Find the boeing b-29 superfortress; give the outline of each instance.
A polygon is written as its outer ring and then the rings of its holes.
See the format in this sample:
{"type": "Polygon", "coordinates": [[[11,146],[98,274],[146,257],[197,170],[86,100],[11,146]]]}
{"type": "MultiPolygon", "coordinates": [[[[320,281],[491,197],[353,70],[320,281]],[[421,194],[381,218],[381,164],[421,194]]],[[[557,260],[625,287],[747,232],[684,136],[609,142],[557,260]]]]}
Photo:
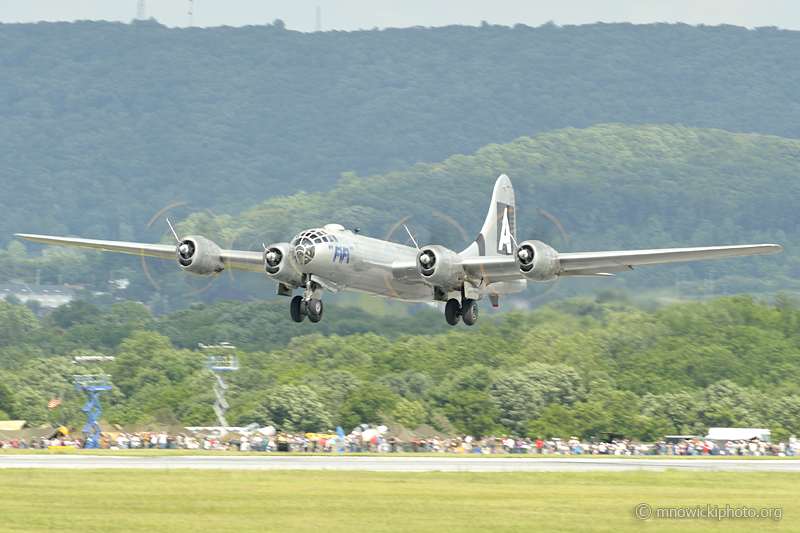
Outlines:
{"type": "Polygon", "coordinates": [[[445,302],[445,316],[448,324],[455,325],[462,319],[466,325],[474,325],[478,317],[477,302],[488,297],[493,306],[497,306],[501,295],[524,291],[527,281],[550,282],[564,276],[585,277],[604,277],[639,266],[781,252],[781,246],[771,244],[577,253],[560,253],[543,242],[535,240],[516,242],[516,203],[511,180],[503,174],[496,181],[487,217],[476,240],[460,253],[438,245],[412,247],[362,236],[336,223],[302,231],[289,242],[265,246],[263,252],[223,250],[215,243],[200,235],[178,238],[178,245],[152,244],[21,234],[15,236],[37,242],[172,259],[187,273],[198,276],[217,276],[226,268],[240,271],[263,272],[277,283],[277,295],[289,297],[299,288],[304,292],[291,298],[291,319],[301,323],[306,317],[317,323],[323,314],[322,296],[324,291],[336,293],[346,289],[381,297],[413,302],[445,302]]]}

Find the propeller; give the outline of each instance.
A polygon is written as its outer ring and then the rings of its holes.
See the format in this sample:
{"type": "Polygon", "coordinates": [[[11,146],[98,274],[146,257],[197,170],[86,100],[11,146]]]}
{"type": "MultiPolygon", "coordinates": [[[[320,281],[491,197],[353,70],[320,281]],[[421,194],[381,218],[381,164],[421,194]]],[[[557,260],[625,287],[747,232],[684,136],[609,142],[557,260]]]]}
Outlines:
{"type": "MultiPolygon", "coordinates": [[[[147,228],[152,228],[160,217],[164,216],[166,227],[165,231],[159,236],[162,240],[167,234],[171,234],[177,242],[177,251],[180,258],[189,260],[195,252],[193,242],[182,240],[176,228],[177,224],[173,224],[171,216],[175,214],[172,210],[189,205],[185,200],[167,205],[156,212],[147,224],[147,228]]],[[[215,222],[209,232],[208,224],[201,219],[194,219],[198,226],[197,233],[204,234],[219,244],[222,249],[233,249],[238,236],[237,232],[232,232],[227,228],[224,219],[209,209],[205,209],[209,223],[212,218],[215,222]]],[[[262,237],[276,227],[280,228],[285,233],[285,224],[275,224],[268,213],[276,213],[278,218],[283,219],[296,216],[292,213],[283,209],[265,209],[254,213],[248,219],[262,227],[260,222],[265,221],[268,229],[251,238],[248,250],[252,250],[254,242],[260,242],[265,248],[262,237]]],[[[167,276],[166,271],[171,276],[174,269],[170,260],[162,260],[163,272],[151,271],[147,264],[153,259],[146,260],[142,256],[142,266],[145,274],[151,284],[157,291],[162,292],[164,282],[161,278],[167,276]]],[[[219,281],[221,276],[214,276],[208,282],[196,290],[182,293],[182,297],[192,297],[208,290],[219,281]]],[[[239,287],[238,292],[246,294],[247,299],[260,302],[277,303],[283,301],[261,300],[252,295],[249,291],[243,291],[239,287]]],[[[240,284],[234,277],[232,269],[228,268],[228,275],[232,283],[240,284]]],[[[196,283],[193,278],[182,278],[181,283],[196,283]]],[[[275,257],[271,260],[277,264],[282,258],[275,257]]]]}
{"type": "MultiPolygon", "coordinates": [[[[465,245],[469,245],[470,241],[464,229],[452,218],[442,213],[431,211],[430,228],[428,235],[429,244],[439,244],[452,247],[457,236],[463,238],[465,245]],[[438,221],[444,221],[449,224],[443,224],[438,221]]],[[[402,225],[409,237],[404,244],[413,244],[418,252],[422,251],[419,245],[419,235],[415,236],[405,222],[414,217],[411,213],[396,221],[390,228],[383,240],[387,243],[396,230],[402,225]]],[[[436,263],[436,257],[432,252],[426,251],[420,255],[419,260],[425,270],[431,271],[436,263]]],[[[384,274],[384,281],[393,297],[400,298],[388,275],[384,274]]]]}
{"type": "MultiPolygon", "coordinates": [[[[530,239],[534,239],[539,240],[551,246],[559,240],[563,240],[565,247],[569,249],[569,237],[564,227],[554,215],[543,209],[539,209],[538,214],[532,227],[526,233],[530,235],[530,239]]],[[[543,292],[527,300],[533,302],[544,298],[554,292],[564,278],[560,276],[554,283],[543,292]]],[[[520,248],[515,241],[518,257],[523,265],[530,264],[533,260],[533,255],[525,248],[520,248]]]]}

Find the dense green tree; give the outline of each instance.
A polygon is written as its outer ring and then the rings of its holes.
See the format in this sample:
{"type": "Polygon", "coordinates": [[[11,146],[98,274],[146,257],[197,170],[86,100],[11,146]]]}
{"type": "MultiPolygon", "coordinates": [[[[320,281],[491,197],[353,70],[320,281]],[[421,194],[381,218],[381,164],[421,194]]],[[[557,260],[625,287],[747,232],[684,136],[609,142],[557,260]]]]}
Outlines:
{"type": "Polygon", "coordinates": [[[84,324],[92,324],[100,321],[103,313],[97,306],[82,300],[74,300],[63,306],[56,308],[48,317],[60,328],[68,329],[75,325],[84,324]]]}
{"type": "Polygon", "coordinates": [[[522,372],[513,372],[499,376],[489,387],[488,395],[494,405],[500,413],[499,422],[517,435],[522,435],[530,421],[539,416],[543,405],[542,395],[536,386],[522,372]]]}
{"type": "Polygon", "coordinates": [[[444,404],[452,393],[464,391],[485,391],[494,380],[496,376],[496,372],[492,369],[484,365],[477,364],[464,367],[453,371],[443,380],[441,384],[429,390],[428,395],[440,405],[444,404]]]}
{"type": "Polygon", "coordinates": [[[426,422],[428,417],[426,410],[420,402],[416,401],[410,401],[403,397],[399,398],[392,414],[393,420],[399,424],[407,428],[414,429],[420,426],[426,422]]]}
{"type": "Polygon", "coordinates": [[[329,371],[321,372],[305,376],[304,381],[316,391],[320,400],[324,405],[327,412],[331,414],[331,420],[334,425],[340,425],[339,413],[349,393],[361,386],[363,382],[350,372],[342,370],[333,370],[329,371]]]}
{"type": "Polygon", "coordinates": [[[115,362],[109,367],[115,376],[115,385],[127,396],[138,394],[147,386],[169,386],[179,384],[200,368],[201,362],[199,355],[185,350],[180,351],[173,348],[168,338],[154,332],[144,332],[136,331],[121,343],[115,362]]]}
{"type": "Polygon", "coordinates": [[[581,376],[571,367],[563,364],[555,365],[548,365],[540,363],[532,363],[521,369],[522,375],[533,384],[542,398],[542,402],[546,405],[556,403],[566,406],[570,406],[584,396],[584,390],[581,376]]]}
{"type": "Polygon", "coordinates": [[[485,392],[473,390],[463,390],[451,393],[443,410],[446,416],[460,433],[478,436],[492,434],[502,429],[498,422],[500,411],[485,392]]]}
{"type": "Polygon", "coordinates": [[[0,379],[0,411],[4,412],[6,417],[14,417],[17,409],[15,397],[12,392],[6,384],[0,379]]]}
{"type": "Polygon", "coordinates": [[[0,301],[0,347],[19,344],[23,342],[39,327],[35,317],[26,307],[14,305],[4,301],[0,301]]]}
{"type": "Polygon", "coordinates": [[[388,374],[377,379],[376,383],[384,386],[399,396],[407,399],[422,398],[428,390],[435,385],[435,382],[429,374],[412,370],[408,370],[398,374],[388,374]]]}
{"type": "Polygon", "coordinates": [[[583,428],[576,428],[574,419],[571,410],[564,406],[558,403],[552,403],[544,409],[539,417],[529,423],[526,431],[526,435],[531,438],[546,438],[570,436],[576,433],[582,433],[583,428]]]}
{"type": "Polygon", "coordinates": [[[398,398],[386,387],[372,383],[366,383],[350,393],[340,412],[340,421],[343,428],[348,431],[359,424],[366,423],[372,424],[389,421],[389,416],[397,404],[398,398]]]}
{"type": "Polygon", "coordinates": [[[647,394],[642,397],[642,412],[647,416],[667,420],[679,434],[688,435],[693,433],[693,428],[700,419],[699,411],[702,406],[701,394],[685,391],[672,394],[668,393],[660,395],[647,394]]]}
{"type": "Polygon", "coordinates": [[[267,396],[265,400],[255,407],[253,411],[242,416],[242,422],[256,422],[262,425],[272,425],[281,431],[292,432],[326,431],[330,429],[331,421],[329,413],[325,411],[316,394],[308,386],[281,385],[267,396]]]}
{"type": "Polygon", "coordinates": [[[776,437],[786,439],[789,435],[800,433],[800,396],[796,395],[791,395],[776,400],[770,403],[767,407],[772,424],[779,424],[784,434],[776,437]]]}

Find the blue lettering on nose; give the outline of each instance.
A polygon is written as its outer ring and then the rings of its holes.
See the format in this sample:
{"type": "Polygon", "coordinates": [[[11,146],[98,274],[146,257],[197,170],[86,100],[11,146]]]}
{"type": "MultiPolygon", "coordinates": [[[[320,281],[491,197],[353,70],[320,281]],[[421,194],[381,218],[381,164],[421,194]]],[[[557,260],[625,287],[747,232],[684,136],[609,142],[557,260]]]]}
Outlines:
{"type": "Polygon", "coordinates": [[[350,257],[349,248],[350,247],[343,247],[342,252],[340,259],[340,264],[346,256],[347,259],[347,264],[349,264],[350,257]]]}
{"type": "Polygon", "coordinates": [[[342,246],[335,246],[334,251],[333,262],[335,262],[337,258],[339,258],[341,263],[342,250],[342,246]]]}

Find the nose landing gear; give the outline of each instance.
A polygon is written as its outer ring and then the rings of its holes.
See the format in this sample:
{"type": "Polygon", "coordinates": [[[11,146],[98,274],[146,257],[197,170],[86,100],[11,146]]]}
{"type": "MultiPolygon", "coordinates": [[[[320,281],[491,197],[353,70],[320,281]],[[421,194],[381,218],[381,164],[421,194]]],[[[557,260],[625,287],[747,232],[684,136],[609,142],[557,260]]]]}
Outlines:
{"type": "Polygon", "coordinates": [[[290,305],[290,311],[292,320],[298,323],[302,322],[307,316],[312,323],[316,323],[321,320],[323,313],[323,302],[319,299],[312,299],[306,300],[301,296],[298,295],[293,298],[290,305]]]}
{"type": "Polygon", "coordinates": [[[322,295],[319,287],[313,281],[307,281],[306,290],[302,296],[298,295],[293,298],[290,305],[290,312],[292,320],[298,323],[302,322],[307,316],[312,323],[316,323],[321,320],[323,313],[323,304],[320,298],[315,296],[322,295]]]}

